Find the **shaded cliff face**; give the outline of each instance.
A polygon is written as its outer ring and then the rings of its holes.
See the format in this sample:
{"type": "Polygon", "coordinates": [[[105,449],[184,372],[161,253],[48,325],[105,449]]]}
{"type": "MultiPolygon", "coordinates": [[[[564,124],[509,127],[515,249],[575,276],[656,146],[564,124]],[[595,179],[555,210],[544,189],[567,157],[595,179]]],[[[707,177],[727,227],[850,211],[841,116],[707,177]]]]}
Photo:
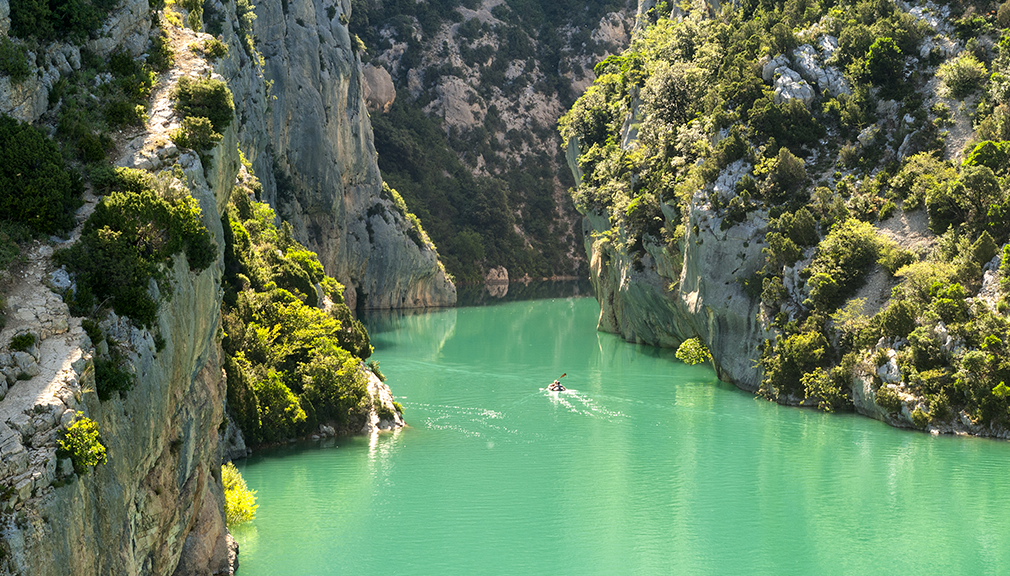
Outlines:
{"type": "MultiPolygon", "coordinates": [[[[587,211],[584,221],[585,248],[590,260],[590,277],[601,308],[598,330],[622,335],[629,342],[676,348],[685,340],[698,336],[709,347],[718,376],[747,390],[757,390],[761,382],[759,343],[771,335],[760,322],[760,302],[744,293],[738,278],[751,276],[761,267],[766,223],[760,216],[724,231],[701,193],[691,201],[688,218],[691,230],[680,243],[661,244],[651,240],[644,241],[645,256],[637,257],[621,247],[627,239],[623,231],[615,236],[611,231],[610,214],[587,211]]],[[[571,166],[575,178],[582,177],[578,165],[571,166]]],[[[573,139],[569,148],[577,155],[577,145],[573,139]]],[[[672,212],[672,207],[664,206],[664,212],[672,212]]]]}
{"type": "Polygon", "coordinates": [[[297,238],[318,253],[326,271],[345,285],[350,307],[378,308],[448,306],[455,304],[455,289],[442,268],[433,249],[413,242],[406,232],[412,224],[402,218],[391,223],[382,213],[396,210],[392,198],[384,197],[363,90],[361,66],[345,24],[351,3],[298,0],[284,3],[259,3],[253,30],[263,67],[242,46],[233,5],[218,5],[220,13],[227,14],[222,32],[232,49],[219,69],[233,91],[238,110],[238,138],[264,188],[264,199],[276,207],[279,214],[293,225],[297,238]]]}

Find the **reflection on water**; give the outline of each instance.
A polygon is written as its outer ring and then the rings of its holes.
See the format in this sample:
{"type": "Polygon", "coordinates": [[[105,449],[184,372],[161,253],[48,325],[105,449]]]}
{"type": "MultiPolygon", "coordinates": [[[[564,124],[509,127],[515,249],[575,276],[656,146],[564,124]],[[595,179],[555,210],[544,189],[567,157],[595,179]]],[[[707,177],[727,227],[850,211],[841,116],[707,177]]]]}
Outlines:
{"type": "Polygon", "coordinates": [[[780,576],[784,575],[1005,574],[1010,566],[1010,478],[1006,472],[1010,443],[928,435],[893,429],[870,419],[778,406],[716,380],[710,369],[677,363],[671,351],[630,344],[615,336],[595,332],[598,304],[591,298],[559,299],[424,313],[372,314],[367,321],[383,371],[405,410],[409,427],[395,433],[292,445],[256,455],[238,466],[260,499],[254,524],[234,531],[243,552],[240,576],[372,574],[389,569],[414,576],[549,574],[555,576],[596,574],[780,576]],[[564,373],[568,391],[556,395],[543,389],[564,373]]]}
{"type": "Polygon", "coordinates": [[[528,283],[514,282],[507,284],[490,284],[457,286],[457,306],[480,306],[506,302],[576,297],[594,296],[592,286],[588,279],[573,280],[541,281],[528,283]]]}

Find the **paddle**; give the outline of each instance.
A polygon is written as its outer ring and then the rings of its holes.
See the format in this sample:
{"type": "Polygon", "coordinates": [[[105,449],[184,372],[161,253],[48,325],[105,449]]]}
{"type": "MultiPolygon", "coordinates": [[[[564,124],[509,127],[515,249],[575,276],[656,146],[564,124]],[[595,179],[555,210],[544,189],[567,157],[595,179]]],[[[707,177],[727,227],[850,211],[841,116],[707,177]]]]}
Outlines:
{"type": "MultiPolygon", "coordinates": [[[[559,386],[561,386],[560,382],[559,382],[561,378],[563,378],[568,374],[564,373],[555,381],[558,385],[559,386]]],[[[555,390],[551,387],[553,386],[553,382],[552,385],[547,388],[552,390],[555,390]]]]}

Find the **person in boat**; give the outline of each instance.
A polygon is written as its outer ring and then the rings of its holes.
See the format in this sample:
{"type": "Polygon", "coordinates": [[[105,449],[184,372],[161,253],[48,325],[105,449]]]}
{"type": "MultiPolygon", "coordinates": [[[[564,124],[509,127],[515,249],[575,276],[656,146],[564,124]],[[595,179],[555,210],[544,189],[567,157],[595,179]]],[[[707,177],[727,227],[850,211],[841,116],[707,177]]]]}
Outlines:
{"type": "Polygon", "coordinates": [[[549,387],[550,392],[551,391],[562,391],[566,389],[561,384],[559,380],[555,380],[549,387]]]}

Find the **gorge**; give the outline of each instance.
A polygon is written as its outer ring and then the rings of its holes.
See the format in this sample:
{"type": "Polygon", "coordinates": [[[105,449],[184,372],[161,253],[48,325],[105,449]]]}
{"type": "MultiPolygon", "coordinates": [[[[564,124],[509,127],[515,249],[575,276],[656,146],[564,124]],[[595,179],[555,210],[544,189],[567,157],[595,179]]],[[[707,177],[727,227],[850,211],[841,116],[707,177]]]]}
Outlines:
{"type": "MultiPolygon", "coordinates": [[[[677,397],[722,414],[709,399],[732,393],[701,370],[676,365],[673,350],[688,342],[724,382],[782,404],[867,415],[888,424],[945,435],[1008,436],[1010,224],[1010,4],[857,0],[761,2],[574,2],[289,0],[252,6],[247,0],[122,1],[0,0],[0,374],[0,574],[225,574],[234,570],[234,547],[224,523],[220,463],[258,446],[306,436],[403,427],[403,408],[382,382],[381,358],[414,428],[384,437],[331,440],[380,477],[401,443],[439,429],[478,439],[479,461],[517,438],[531,445],[562,432],[513,419],[512,401],[539,412],[547,399],[510,380],[509,398],[450,403],[466,384],[433,370],[445,390],[411,381],[412,373],[447,361],[445,354],[390,360],[383,345],[409,348],[454,342],[453,311],[406,318],[437,325],[394,344],[370,336],[360,321],[372,310],[453,307],[460,282],[588,276],[600,308],[596,328],[627,340],[593,333],[589,300],[559,300],[530,312],[515,302],[464,329],[489,371],[448,363],[467,378],[484,381],[522,372],[522,386],[574,369],[548,360],[575,356],[565,340],[647,364],[601,362],[596,387],[550,406],[587,419],[576,439],[644,436],[651,412],[683,418],[677,397]],[[68,448],[68,434],[94,424],[100,432],[101,458],[68,448]],[[480,330],[484,323],[502,325],[547,356],[533,361],[518,344],[480,330]],[[652,412],[619,408],[636,402],[622,375],[646,388],[652,412]],[[545,317],[536,330],[513,324],[508,314],[545,317]]],[[[972,518],[986,518],[984,538],[999,540],[1001,521],[990,517],[973,485],[1003,486],[985,474],[1003,445],[919,435],[911,441],[872,422],[794,409],[773,425],[803,431],[853,425],[827,445],[858,445],[871,434],[866,453],[846,452],[847,464],[884,459],[870,478],[882,518],[919,496],[906,488],[920,478],[939,479],[930,447],[969,459],[980,473],[962,478],[958,530],[970,531],[972,518]],[[886,481],[907,445],[917,466],[894,487],[886,481]]],[[[756,425],[780,408],[737,393],[724,420],[756,425]]],[[[748,463],[750,473],[783,469],[825,481],[807,486],[814,507],[831,479],[773,457],[748,463]]],[[[670,566],[651,556],[671,534],[650,524],[652,532],[619,531],[651,542],[644,572],[670,566]]],[[[664,448],[642,452],[584,454],[633,468],[664,448]]],[[[824,445],[792,444],[771,432],[762,438],[783,453],[830,452],[824,445]]],[[[664,477],[704,483],[729,471],[682,476],[665,459],[657,465],[664,477]]],[[[935,549],[982,550],[948,532],[935,549]]],[[[914,540],[911,520],[896,541],[877,533],[882,549],[914,540]]],[[[700,544],[684,557],[726,569],[700,544]]],[[[602,531],[572,546],[585,561],[602,531]]],[[[586,500],[526,501],[569,511],[586,500]]],[[[904,565],[910,571],[941,561],[926,552],[904,565]]],[[[689,438],[727,434],[706,420],[689,438]]],[[[661,482],[631,498],[668,497],[661,482]]],[[[470,566],[468,558],[434,559],[430,566],[470,566]]],[[[617,472],[603,481],[623,485],[642,478],[617,472]]],[[[629,526],[648,513],[636,503],[623,521],[629,526]]],[[[677,444],[677,454],[722,450],[677,444]]],[[[922,521],[939,511],[922,506],[912,516],[922,521]]],[[[858,500],[855,485],[832,496],[858,500]]],[[[551,467],[539,477],[545,482],[565,472],[551,467]]],[[[738,506],[761,506],[741,495],[738,506]]]]}

